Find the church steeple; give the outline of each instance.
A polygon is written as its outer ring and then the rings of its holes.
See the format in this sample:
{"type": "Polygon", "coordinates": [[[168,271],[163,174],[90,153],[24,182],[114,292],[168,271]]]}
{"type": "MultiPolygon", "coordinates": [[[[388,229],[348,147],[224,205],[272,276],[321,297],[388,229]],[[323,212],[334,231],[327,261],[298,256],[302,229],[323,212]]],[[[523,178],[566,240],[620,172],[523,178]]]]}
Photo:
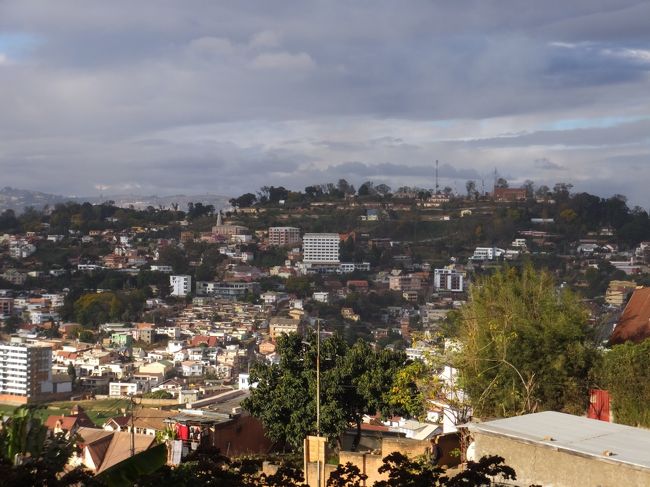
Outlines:
{"type": "Polygon", "coordinates": [[[217,218],[217,222],[216,224],[217,226],[221,226],[223,225],[222,220],[222,215],[221,210],[219,210],[217,218]]]}

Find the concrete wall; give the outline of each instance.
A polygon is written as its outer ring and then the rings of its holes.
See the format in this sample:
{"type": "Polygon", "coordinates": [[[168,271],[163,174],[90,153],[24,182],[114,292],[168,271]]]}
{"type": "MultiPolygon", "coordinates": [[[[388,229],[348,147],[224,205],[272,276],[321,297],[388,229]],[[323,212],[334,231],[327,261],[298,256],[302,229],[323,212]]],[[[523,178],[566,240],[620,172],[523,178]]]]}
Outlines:
{"type": "Polygon", "coordinates": [[[477,458],[487,455],[498,455],[503,457],[507,465],[515,469],[517,476],[517,485],[538,484],[551,487],[591,487],[650,486],[650,470],[638,469],[618,463],[608,461],[604,456],[602,460],[559,451],[553,449],[498,436],[493,436],[476,432],[474,435],[477,458]]]}
{"type": "MultiPolygon", "coordinates": [[[[388,479],[388,474],[381,474],[377,471],[383,464],[383,458],[393,452],[399,452],[412,458],[424,454],[431,446],[431,442],[427,440],[421,441],[403,438],[381,438],[381,452],[376,453],[343,451],[339,451],[339,464],[351,463],[359,468],[361,472],[369,477],[362,485],[371,486],[374,482],[388,479]]],[[[322,484],[324,486],[332,471],[336,469],[336,465],[325,464],[327,453],[324,443],[324,438],[320,439],[322,444],[320,451],[317,446],[319,441],[316,437],[308,437],[305,441],[305,476],[308,486],[313,487],[317,486],[317,460],[320,456],[321,464],[321,474],[322,484]]],[[[441,444],[443,451],[443,461],[450,451],[458,445],[451,440],[445,438],[441,444]]],[[[450,458],[448,465],[452,465],[454,459],[450,458]]]]}

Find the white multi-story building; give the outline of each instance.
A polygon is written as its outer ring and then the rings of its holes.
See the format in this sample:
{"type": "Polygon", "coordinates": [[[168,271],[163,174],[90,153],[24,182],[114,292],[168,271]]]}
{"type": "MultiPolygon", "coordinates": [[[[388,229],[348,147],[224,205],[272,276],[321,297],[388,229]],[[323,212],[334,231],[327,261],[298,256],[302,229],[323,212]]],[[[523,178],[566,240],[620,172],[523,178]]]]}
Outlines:
{"type": "Polygon", "coordinates": [[[124,397],[132,395],[135,395],[143,391],[142,390],[141,385],[137,382],[109,382],[109,397],[124,397]]]}
{"type": "Polygon", "coordinates": [[[53,386],[51,373],[52,365],[52,349],[48,347],[42,347],[13,341],[9,343],[0,343],[0,398],[7,402],[26,403],[40,400],[43,396],[53,392],[53,386]]]}
{"type": "Polygon", "coordinates": [[[173,269],[171,265],[151,265],[150,270],[160,272],[169,273],[173,272],[173,269]]]}
{"type": "Polygon", "coordinates": [[[303,262],[307,264],[339,264],[339,252],[340,238],[338,234],[334,233],[308,233],[303,236],[303,262]]]}
{"type": "Polygon", "coordinates": [[[170,275],[171,296],[184,297],[191,293],[191,276],[187,275],[170,275]]]}
{"type": "Polygon", "coordinates": [[[269,244],[273,246],[286,246],[298,244],[301,240],[300,233],[300,229],[295,227],[269,227],[269,244]]]}
{"type": "Polygon", "coordinates": [[[464,289],[465,274],[454,269],[443,268],[443,269],[434,269],[434,288],[437,290],[443,290],[455,292],[462,292],[464,289]]]}
{"type": "Polygon", "coordinates": [[[255,282],[248,282],[244,281],[240,282],[223,282],[201,281],[197,281],[196,286],[196,294],[199,296],[210,296],[227,299],[234,299],[243,298],[248,294],[253,294],[259,292],[259,284],[255,282]]]}
{"type": "Polygon", "coordinates": [[[493,247],[477,247],[475,250],[471,260],[475,260],[479,261],[484,260],[493,260],[503,256],[505,254],[505,250],[499,248],[493,247]]]}

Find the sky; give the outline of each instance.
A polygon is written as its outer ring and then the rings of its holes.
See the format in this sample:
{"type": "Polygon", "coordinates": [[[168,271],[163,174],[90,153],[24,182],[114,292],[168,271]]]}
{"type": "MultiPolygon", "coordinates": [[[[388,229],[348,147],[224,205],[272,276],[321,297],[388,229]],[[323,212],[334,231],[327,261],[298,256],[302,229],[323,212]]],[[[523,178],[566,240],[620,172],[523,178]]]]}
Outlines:
{"type": "Polygon", "coordinates": [[[491,187],[495,169],[515,187],[528,178],[538,184],[573,183],[575,191],[587,191],[606,197],[619,193],[627,195],[631,204],[650,207],[650,1],[604,0],[407,0],[275,0],[271,1],[159,0],[0,0],[0,185],[68,195],[214,193],[234,196],[272,184],[294,189],[344,178],[356,185],[368,180],[398,186],[434,187],[434,161],[440,160],[440,184],[464,193],[468,178],[491,187]]]}

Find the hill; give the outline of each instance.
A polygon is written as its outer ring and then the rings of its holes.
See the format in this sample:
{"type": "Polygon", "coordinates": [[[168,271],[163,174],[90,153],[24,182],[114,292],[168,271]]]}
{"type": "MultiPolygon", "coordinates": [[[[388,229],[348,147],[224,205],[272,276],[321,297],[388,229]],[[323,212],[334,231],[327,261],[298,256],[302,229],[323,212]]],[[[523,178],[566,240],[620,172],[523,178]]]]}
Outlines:
{"type": "Polygon", "coordinates": [[[149,206],[166,208],[170,208],[174,205],[178,205],[178,209],[185,210],[189,202],[200,203],[207,205],[213,205],[217,210],[229,207],[229,196],[210,194],[188,195],[172,195],[166,196],[125,194],[93,196],[65,196],[9,187],[0,188],[0,212],[10,208],[20,214],[25,208],[30,207],[41,209],[47,205],[52,206],[56,204],[71,201],[82,203],[87,202],[98,204],[109,200],[114,202],[115,206],[127,208],[132,206],[137,209],[143,209],[149,206]]]}

